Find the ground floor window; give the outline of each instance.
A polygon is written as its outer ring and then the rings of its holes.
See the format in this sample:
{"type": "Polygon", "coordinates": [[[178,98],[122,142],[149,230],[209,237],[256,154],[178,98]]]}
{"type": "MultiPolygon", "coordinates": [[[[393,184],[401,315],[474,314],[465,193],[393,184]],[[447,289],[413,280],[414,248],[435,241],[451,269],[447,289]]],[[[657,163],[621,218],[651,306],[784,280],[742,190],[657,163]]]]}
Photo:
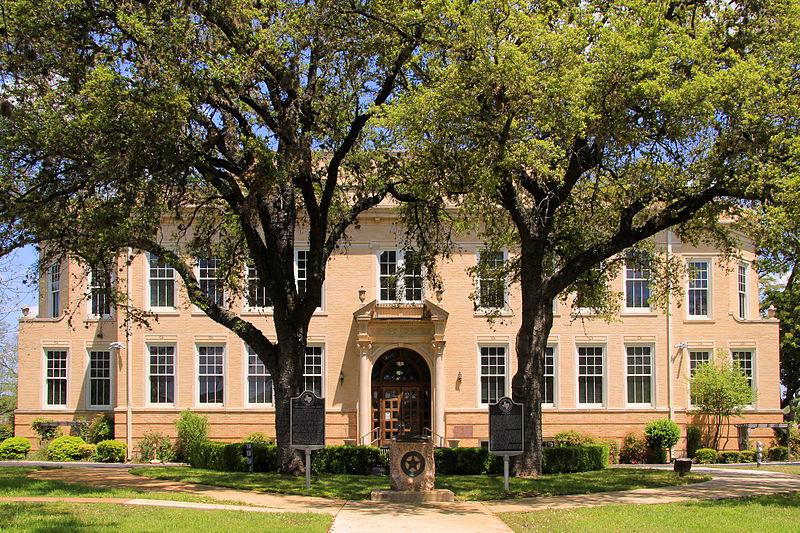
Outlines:
{"type": "Polygon", "coordinates": [[[48,350],[46,353],[46,386],[47,392],[46,404],[49,406],[67,406],[67,351],[63,350],[48,350]]]}
{"type": "Polygon", "coordinates": [[[150,403],[174,403],[175,359],[175,346],[149,346],[150,399],[150,403]]]}
{"type": "Polygon", "coordinates": [[[204,404],[222,404],[224,400],[224,372],[223,368],[224,346],[198,346],[198,365],[199,393],[199,403],[204,404]]]}
{"type": "Polygon", "coordinates": [[[110,351],[100,350],[91,350],[89,353],[89,403],[90,407],[111,407],[111,355],[110,351]]]}
{"type": "Polygon", "coordinates": [[[303,379],[304,377],[304,390],[310,390],[319,397],[323,397],[323,372],[324,346],[307,346],[306,350],[303,379]]]}
{"type": "Polygon", "coordinates": [[[506,384],[507,359],[505,346],[480,346],[480,404],[487,404],[496,403],[499,399],[505,395],[506,384]]]}
{"type": "Polygon", "coordinates": [[[743,371],[752,390],[753,387],[753,373],[754,357],[752,351],[732,351],[732,360],[735,366],[736,365],[743,371]]]}
{"type": "Polygon", "coordinates": [[[579,395],[578,402],[581,404],[603,404],[604,347],[600,346],[582,346],[578,348],[578,383],[579,395]]]}
{"type": "Polygon", "coordinates": [[[545,351],[544,370],[544,389],[542,402],[545,404],[554,404],[555,366],[555,350],[553,346],[548,346],[545,351]]]}
{"type": "Polygon", "coordinates": [[[650,346],[626,346],[627,356],[627,402],[630,404],[652,404],[652,351],[650,346]]]}
{"type": "Polygon", "coordinates": [[[273,404],[273,392],[272,379],[264,364],[253,349],[247,346],[248,366],[248,372],[247,376],[248,386],[248,403],[253,404],[273,404]]]}

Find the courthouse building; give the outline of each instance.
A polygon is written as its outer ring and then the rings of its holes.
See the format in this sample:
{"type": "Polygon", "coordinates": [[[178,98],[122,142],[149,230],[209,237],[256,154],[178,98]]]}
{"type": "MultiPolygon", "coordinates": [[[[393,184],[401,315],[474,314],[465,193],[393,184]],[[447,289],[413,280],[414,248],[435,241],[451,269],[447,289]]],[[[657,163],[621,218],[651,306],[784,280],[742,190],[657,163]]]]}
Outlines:
{"type": "MultiPolygon", "coordinates": [[[[513,250],[489,254],[477,237],[462,237],[451,259],[440,262],[443,291],[429,289],[411,251],[403,250],[397,218],[392,209],[380,207],[363,215],[345,250],[333,254],[328,264],[322,304],[310,323],[305,366],[305,385],[326,398],[327,443],[385,444],[401,429],[429,433],[439,445],[479,446],[488,439],[488,404],[510,392],[510,381],[517,368],[513,342],[520,323],[519,286],[512,284],[499,288],[494,279],[474,280],[466,271],[480,260],[502,262],[513,250]]],[[[64,422],[113,412],[116,437],[133,445],[145,432],[158,431],[174,437],[174,421],[185,408],[208,416],[211,438],[232,441],[258,430],[274,437],[271,379],[262,363],[235,334],[212,321],[190,303],[175,271],[157,257],[136,252],[128,266],[122,257],[116,283],[134,306],[158,315],[147,327],[127,326],[99,291],[99,283],[74,260],[43,266],[38,315],[21,317],[19,331],[19,398],[15,434],[34,438],[30,423],[38,417],[64,422]]],[[[687,263],[682,301],[671,300],[669,313],[648,307],[649,272],[632,262],[610,283],[622,299],[618,319],[575,318],[571,294],[554,302],[555,318],[546,355],[543,430],[545,440],[568,428],[618,440],[654,419],[672,417],[682,428],[696,418],[690,399],[688,379],[696,365],[722,357],[731,358],[743,368],[759,395],[738,422],[780,422],[778,321],[760,316],[753,246],[743,236],[737,258],[726,260],[714,248],[685,245],[668,231],[657,235],[657,245],[687,263]]],[[[271,307],[262,290],[228,304],[274,339],[271,307]]],[[[201,285],[223,301],[226,295],[216,282],[215,260],[198,259],[196,270],[201,285]]],[[[298,284],[304,283],[306,255],[300,235],[295,259],[298,284]]],[[[728,447],[736,447],[736,433],[732,427],[728,447]]],[[[772,431],[761,430],[753,435],[768,438],[772,431]]]]}

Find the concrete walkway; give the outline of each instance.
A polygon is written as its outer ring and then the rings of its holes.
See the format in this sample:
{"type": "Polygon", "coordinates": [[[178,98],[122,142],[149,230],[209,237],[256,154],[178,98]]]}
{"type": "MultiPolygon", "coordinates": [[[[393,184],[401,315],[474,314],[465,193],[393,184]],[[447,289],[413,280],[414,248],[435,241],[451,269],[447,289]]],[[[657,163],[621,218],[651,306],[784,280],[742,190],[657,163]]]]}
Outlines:
{"type": "MultiPolygon", "coordinates": [[[[35,478],[104,487],[126,488],[166,493],[190,493],[204,498],[239,502],[244,505],[231,505],[137,499],[70,498],[69,501],[116,503],[131,505],[151,505],[208,509],[224,509],[269,512],[315,512],[335,515],[330,532],[374,532],[389,527],[394,532],[412,531],[417,532],[435,531],[439,533],[454,531],[507,532],[512,531],[495,513],[531,511],[553,508],[568,508],[615,504],[654,504],[700,499],[718,499],[800,491],[800,476],[764,471],[694,467],[692,471],[713,476],[712,481],[692,485],[625,491],[487,502],[462,502],[420,505],[405,505],[364,501],[351,501],[262,493],[151,479],[135,476],[123,469],[100,469],[79,467],[38,471],[31,474],[35,478]]],[[[64,501],[57,498],[2,498],[1,501],[64,501]]]]}

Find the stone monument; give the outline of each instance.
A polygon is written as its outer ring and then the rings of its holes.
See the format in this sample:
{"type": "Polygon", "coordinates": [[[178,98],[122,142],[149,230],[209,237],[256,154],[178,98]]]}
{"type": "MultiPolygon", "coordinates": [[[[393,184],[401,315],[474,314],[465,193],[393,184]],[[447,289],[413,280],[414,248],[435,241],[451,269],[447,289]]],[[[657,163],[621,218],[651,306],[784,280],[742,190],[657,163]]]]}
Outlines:
{"type": "Polygon", "coordinates": [[[407,502],[446,502],[455,500],[452,491],[441,489],[435,489],[435,474],[434,447],[430,437],[415,435],[400,435],[392,441],[390,448],[390,468],[391,490],[373,490],[370,498],[374,501],[407,502]]]}

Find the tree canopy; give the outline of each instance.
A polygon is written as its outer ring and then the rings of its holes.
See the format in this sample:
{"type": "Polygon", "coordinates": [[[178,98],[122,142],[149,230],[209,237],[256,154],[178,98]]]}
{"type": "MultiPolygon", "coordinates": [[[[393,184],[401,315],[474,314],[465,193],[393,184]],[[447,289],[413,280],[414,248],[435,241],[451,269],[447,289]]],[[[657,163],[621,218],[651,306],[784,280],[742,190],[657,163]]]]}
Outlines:
{"type": "Polygon", "coordinates": [[[282,472],[303,468],[289,447],[289,397],[299,394],[308,323],[321,298],[326,263],[360,213],[380,202],[396,185],[387,175],[392,157],[381,130],[370,125],[375,111],[392,100],[398,86],[409,78],[420,42],[438,13],[437,3],[394,1],[340,2],[336,1],[128,2],[57,0],[9,0],[3,4],[1,68],[0,163],[2,229],[0,251],[30,241],[46,243],[47,257],[70,253],[92,266],[110,273],[118,253],[130,246],[166,260],[181,277],[191,302],[215,321],[232,330],[256,351],[274,379],[277,441],[282,472]],[[241,295],[245,288],[243,273],[248,260],[273,304],[277,341],[273,341],[228,305],[203,291],[193,271],[194,260],[212,256],[229,295],[241,295]],[[307,281],[299,288],[293,271],[297,238],[307,244],[307,281]]]}
{"type": "Polygon", "coordinates": [[[521,324],[516,343],[518,370],[511,384],[515,398],[525,403],[531,440],[514,468],[519,475],[541,472],[541,407],[544,353],[553,318],[551,301],[561,293],[590,290],[592,307],[608,307],[616,296],[603,288],[629,248],[648,248],[655,279],[664,280],[661,295],[675,289],[674,262],[652,246],[652,237],[669,227],[684,242],[712,241],[725,252],[735,249],[725,221],[737,217],[751,201],[763,199],[789,183],[781,163],[796,154],[797,136],[784,125],[796,117],[798,3],[791,0],[773,3],[602,1],[520,3],[499,1],[459,4],[444,15],[453,35],[446,50],[430,49],[425,77],[385,114],[385,122],[407,154],[406,173],[426,177],[415,189],[430,202],[409,206],[410,220],[427,210],[420,241],[438,242],[424,233],[443,228],[431,223],[457,199],[463,219],[477,228],[494,247],[512,247],[518,253],[509,268],[520,285],[522,298],[521,324]]]}

